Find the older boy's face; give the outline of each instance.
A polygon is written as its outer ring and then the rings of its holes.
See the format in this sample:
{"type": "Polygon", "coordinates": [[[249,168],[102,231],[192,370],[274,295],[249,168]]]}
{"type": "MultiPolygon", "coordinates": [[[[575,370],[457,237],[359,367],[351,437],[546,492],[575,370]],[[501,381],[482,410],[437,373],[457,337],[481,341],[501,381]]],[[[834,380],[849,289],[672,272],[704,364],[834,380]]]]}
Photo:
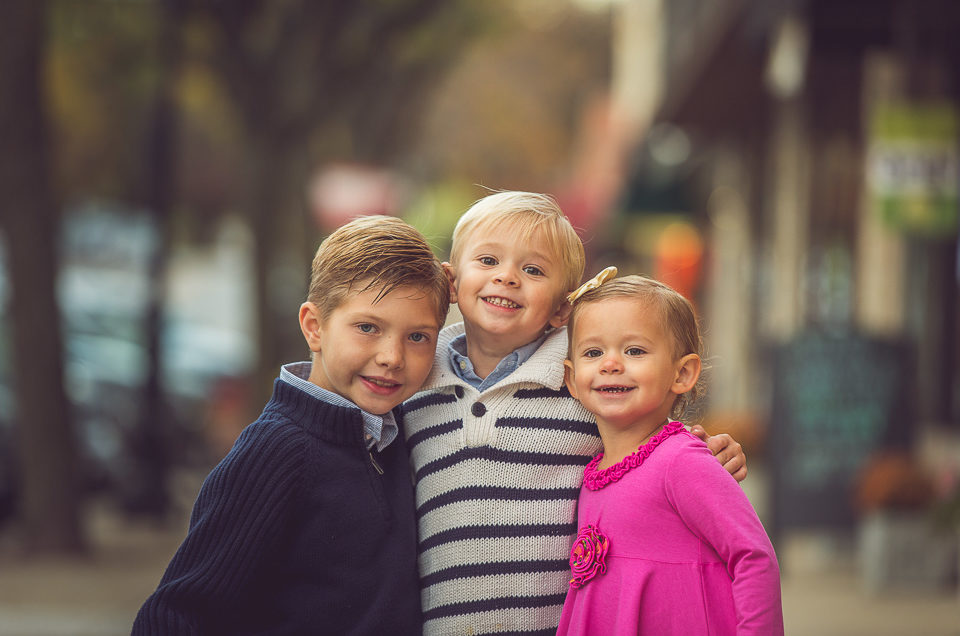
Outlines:
{"type": "Polygon", "coordinates": [[[448,269],[455,291],[455,298],[466,325],[468,343],[501,350],[507,353],[538,338],[549,324],[560,326],[556,315],[565,290],[563,264],[545,239],[536,234],[529,240],[522,240],[509,225],[500,225],[488,230],[478,230],[466,242],[457,263],[451,264],[448,269]]]}
{"type": "Polygon", "coordinates": [[[384,414],[419,390],[430,370],[433,360],[440,323],[437,317],[436,301],[422,290],[411,287],[400,287],[375,302],[379,289],[348,295],[346,300],[332,312],[326,321],[317,323],[316,339],[307,341],[315,354],[310,379],[314,383],[346,398],[369,413],[384,414]]]}

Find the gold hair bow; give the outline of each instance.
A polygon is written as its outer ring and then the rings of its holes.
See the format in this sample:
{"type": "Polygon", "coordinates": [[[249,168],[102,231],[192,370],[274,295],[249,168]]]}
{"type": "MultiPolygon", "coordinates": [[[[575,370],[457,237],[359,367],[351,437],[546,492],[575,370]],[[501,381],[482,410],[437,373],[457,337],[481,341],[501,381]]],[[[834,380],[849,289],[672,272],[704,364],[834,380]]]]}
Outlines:
{"type": "Polygon", "coordinates": [[[608,280],[616,276],[618,271],[615,266],[611,266],[604,269],[591,279],[584,283],[574,291],[567,295],[568,302],[572,304],[584,294],[589,291],[595,289],[608,280]]]}

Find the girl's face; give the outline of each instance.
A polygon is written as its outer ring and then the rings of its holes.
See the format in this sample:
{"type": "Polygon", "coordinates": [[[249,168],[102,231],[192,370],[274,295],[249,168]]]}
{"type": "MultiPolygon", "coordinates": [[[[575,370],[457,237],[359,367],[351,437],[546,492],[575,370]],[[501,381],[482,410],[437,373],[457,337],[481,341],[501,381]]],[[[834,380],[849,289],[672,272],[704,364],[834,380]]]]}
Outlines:
{"type": "Polygon", "coordinates": [[[677,396],[692,388],[700,372],[700,359],[695,353],[675,358],[673,338],[661,323],[657,312],[651,310],[647,304],[635,298],[616,297],[593,302],[579,309],[571,337],[571,360],[565,361],[567,386],[573,396],[597,417],[599,426],[613,427],[618,430],[635,429],[639,432],[651,431],[665,422],[677,396]]]}

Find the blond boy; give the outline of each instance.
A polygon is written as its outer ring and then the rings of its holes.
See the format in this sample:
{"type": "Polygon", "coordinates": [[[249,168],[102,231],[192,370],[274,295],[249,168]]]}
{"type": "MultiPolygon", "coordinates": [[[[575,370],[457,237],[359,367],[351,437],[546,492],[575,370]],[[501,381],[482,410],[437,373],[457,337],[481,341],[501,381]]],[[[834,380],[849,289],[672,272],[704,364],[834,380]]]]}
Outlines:
{"type": "MultiPolygon", "coordinates": [[[[457,302],[465,322],[444,329],[439,336],[435,365],[422,390],[404,405],[406,434],[415,477],[424,631],[427,635],[509,633],[553,634],[557,627],[569,579],[567,556],[576,530],[576,503],[584,466],[602,448],[594,419],[564,388],[564,363],[568,343],[564,324],[571,309],[564,296],[579,284],[584,268],[584,246],[552,198],[534,193],[502,192],[483,198],[462,216],[453,234],[450,263],[443,263],[451,282],[451,302],[457,302]]],[[[725,448],[718,458],[738,477],[746,476],[743,455],[728,436],[711,437],[711,447],[725,448]]]]}
{"type": "Polygon", "coordinates": [[[207,476],[195,505],[188,534],[167,569],[156,591],[143,604],[133,628],[133,635],[228,634],[232,636],[280,634],[417,634],[422,626],[417,588],[416,537],[408,458],[392,409],[418,390],[431,368],[438,333],[448,309],[448,280],[425,240],[415,229],[393,217],[365,217],[341,227],[322,243],[314,259],[308,299],[299,309],[300,326],[312,354],[311,361],[285,365],[274,384],[274,392],[259,418],[245,429],[230,452],[207,476]]]}

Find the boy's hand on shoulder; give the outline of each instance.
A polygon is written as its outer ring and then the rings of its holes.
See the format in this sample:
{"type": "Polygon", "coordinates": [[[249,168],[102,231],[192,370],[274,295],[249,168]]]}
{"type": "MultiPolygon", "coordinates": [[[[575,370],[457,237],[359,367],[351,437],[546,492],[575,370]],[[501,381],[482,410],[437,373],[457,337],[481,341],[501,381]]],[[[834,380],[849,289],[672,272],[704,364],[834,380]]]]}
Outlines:
{"type": "Polygon", "coordinates": [[[740,444],[733,439],[729,434],[723,433],[710,436],[701,425],[693,425],[690,430],[695,435],[705,442],[709,449],[725,469],[739,482],[744,480],[747,475],[746,457],[740,444]]]}

